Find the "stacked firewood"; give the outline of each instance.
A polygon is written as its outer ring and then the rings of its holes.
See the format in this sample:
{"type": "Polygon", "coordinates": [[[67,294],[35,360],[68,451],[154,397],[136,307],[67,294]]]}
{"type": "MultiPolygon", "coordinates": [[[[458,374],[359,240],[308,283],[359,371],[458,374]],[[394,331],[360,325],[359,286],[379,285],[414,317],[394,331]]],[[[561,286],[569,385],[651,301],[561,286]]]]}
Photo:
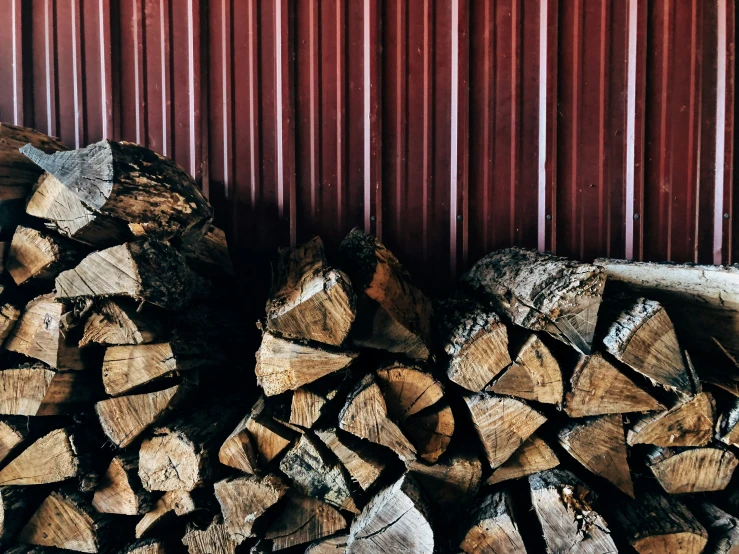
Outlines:
{"type": "Polygon", "coordinates": [[[417,287],[395,256],[375,237],[354,229],[333,251],[318,238],[277,253],[272,268],[272,286],[257,330],[243,321],[223,232],[212,226],[213,211],[189,175],[169,160],[137,145],[106,141],[72,152],[42,134],[0,125],[0,186],[16,191],[0,204],[0,239],[6,239],[3,289],[0,299],[0,547],[17,554],[68,551],[150,554],[188,551],[192,554],[278,551],[322,553],[488,553],[735,552],[739,550],[739,491],[732,480],[739,446],[739,271],[733,268],[645,264],[606,260],[588,264],[517,248],[495,251],[473,265],[450,298],[430,299],[417,287]]]}

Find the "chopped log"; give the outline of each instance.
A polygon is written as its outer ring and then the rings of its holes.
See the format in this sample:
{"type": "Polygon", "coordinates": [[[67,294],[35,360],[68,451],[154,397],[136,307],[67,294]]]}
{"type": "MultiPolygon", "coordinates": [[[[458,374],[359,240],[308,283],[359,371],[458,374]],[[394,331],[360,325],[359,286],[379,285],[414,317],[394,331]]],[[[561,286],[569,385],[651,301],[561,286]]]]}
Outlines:
{"type": "Polygon", "coordinates": [[[374,496],[351,525],[347,548],[347,554],[356,554],[408,552],[430,553],[434,551],[434,533],[432,528],[430,511],[416,482],[409,474],[405,474],[397,481],[374,496]]]}
{"type": "Polygon", "coordinates": [[[281,478],[274,475],[267,475],[263,477],[248,476],[220,481],[214,484],[215,495],[220,505],[227,531],[236,544],[241,544],[245,539],[255,536],[254,527],[269,508],[276,504],[285,494],[288,488],[281,478]]]}
{"type": "Polygon", "coordinates": [[[517,248],[509,248],[489,254],[476,263],[469,272],[462,277],[462,282],[491,302],[498,313],[504,314],[515,324],[534,331],[545,331],[559,340],[571,345],[584,354],[590,354],[598,312],[605,282],[605,275],[602,268],[595,265],[579,263],[555,256],[517,248]]]}
{"type": "Polygon", "coordinates": [[[188,380],[165,389],[153,392],[106,399],[95,404],[95,410],[103,431],[108,438],[119,448],[124,448],[136,440],[146,429],[165,415],[178,407],[192,394],[196,379],[189,378],[188,380]]]}
{"type": "Polygon", "coordinates": [[[388,414],[393,420],[404,421],[409,417],[420,412],[438,402],[443,398],[443,387],[431,374],[425,372],[418,368],[398,363],[392,363],[376,371],[377,378],[387,405],[388,414]]]}
{"type": "Polygon", "coordinates": [[[60,482],[80,475],[82,466],[75,442],[75,438],[70,429],[55,429],[30,445],[0,471],[0,486],[36,485],[60,482]]]}
{"type": "Polygon", "coordinates": [[[116,534],[113,528],[114,521],[113,516],[100,513],[93,509],[80,493],[53,491],[42,503],[20,533],[19,540],[26,543],[72,550],[89,553],[104,552],[116,534]]]}
{"type": "Polygon", "coordinates": [[[185,247],[183,252],[190,266],[202,274],[216,277],[224,275],[232,277],[236,275],[229,252],[226,235],[223,230],[212,225],[209,225],[205,234],[201,239],[185,247]]]}
{"type": "Polygon", "coordinates": [[[323,454],[321,446],[305,433],[299,439],[295,445],[285,454],[280,463],[280,470],[291,479],[294,488],[305,495],[317,498],[335,507],[352,512],[359,513],[351,493],[350,483],[340,464],[334,464],[323,454]]]}
{"type": "Polygon", "coordinates": [[[53,368],[69,370],[80,370],[86,368],[77,344],[66,337],[61,323],[65,309],[63,304],[55,300],[54,294],[45,294],[30,301],[23,310],[17,323],[4,344],[5,349],[42,361],[53,368]]]}
{"type": "Polygon", "coordinates": [[[572,422],[559,431],[558,436],[559,442],[566,451],[589,471],[609,481],[615,486],[629,496],[634,497],[634,489],[628,462],[623,419],[621,415],[614,414],[572,422]]]}
{"type": "Polygon", "coordinates": [[[519,447],[509,459],[495,470],[487,480],[485,484],[490,485],[530,475],[538,472],[556,468],[559,464],[559,459],[547,443],[536,434],[533,434],[519,447]]]}
{"type": "Polygon", "coordinates": [[[419,457],[430,463],[436,462],[450,444],[455,427],[455,421],[450,405],[445,401],[441,401],[428,408],[407,418],[400,423],[401,430],[414,446],[419,457]]]}
{"type": "Polygon", "coordinates": [[[489,386],[485,390],[498,394],[507,395],[548,404],[560,405],[563,400],[563,385],[561,369],[557,361],[538,336],[532,334],[524,344],[518,354],[517,358],[509,368],[489,386]]]}
{"type": "Polygon", "coordinates": [[[389,419],[387,406],[374,374],[367,374],[353,389],[339,415],[339,427],[361,438],[367,439],[371,442],[385,446],[397,454],[399,458],[407,464],[414,460],[416,456],[416,449],[393,421],[389,419]]]}
{"type": "Polygon", "coordinates": [[[27,425],[21,425],[9,420],[8,418],[0,419],[0,463],[19,446],[25,441],[28,434],[27,425]]]}
{"type": "Polygon", "coordinates": [[[189,492],[177,490],[167,492],[157,501],[152,509],[143,516],[136,526],[135,531],[136,538],[148,537],[156,533],[170,521],[174,516],[182,516],[194,512],[197,508],[195,501],[189,492]]]}
{"type": "Polygon", "coordinates": [[[564,409],[568,416],[572,418],[601,415],[664,410],[664,406],[620,371],[598,352],[591,356],[581,358],[571,378],[570,391],[566,393],[564,409]]]}
{"type": "Polygon", "coordinates": [[[513,398],[492,396],[486,393],[479,394],[463,397],[470,413],[475,430],[481,440],[491,468],[496,469],[509,459],[522,444],[527,439],[546,421],[546,417],[523,402],[513,398]]]}
{"type": "Polygon", "coordinates": [[[237,544],[229,534],[226,526],[220,516],[216,516],[205,529],[201,529],[191,524],[187,528],[181,543],[187,546],[189,554],[234,554],[237,544]]]}
{"type": "Polygon", "coordinates": [[[86,257],[74,268],[59,274],[55,282],[56,298],[63,299],[90,298],[115,296],[132,298],[137,301],[145,301],[169,310],[180,310],[197,296],[207,292],[207,283],[188,267],[183,256],[172,247],[154,240],[146,240],[123,244],[95,252],[86,257]]]}
{"type": "Polygon", "coordinates": [[[174,162],[144,147],[132,143],[104,140],[82,149],[48,155],[29,144],[21,148],[21,152],[75,193],[95,218],[120,220],[127,224],[132,236],[153,238],[159,240],[179,239],[185,244],[199,240],[206,231],[213,217],[213,211],[191,176],[174,162]]]}
{"type": "Polygon", "coordinates": [[[0,487],[0,547],[7,547],[15,538],[16,534],[23,524],[27,521],[29,505],[27,491],[20,487],[0,487]]]}
{"type": "Polygon", "coordinates": [[[7,303],[0,307],[0,346],[10,334],[14,328],[22,312],[16,307],[11,304],[7,303]]]}
{"type": "Polygon", "coordinates": [[[289,423],[310,430],[321,416],[323,411],[330,399],[305,387],[301,387],[294,391],[291,402],[291,411],[289,423]]]}
{"type": "Polygon", "coordinates": [[[355,308],[356,300],[347,276],[341,271],[328,267],[320,237],[315,237],[306,243],[297,247],[280,249],[274,270],[272,288],[266,308],[267,328],[270,332],[287,339],[315,341],[335,346],[341,345],[346,338],[356,315],[355,308]]]}
{"type": "Polygon", "coordinates": [[[123,554],[172,554],[175,552],[166,541],[162,539],[156,539],[152,538],[137,541],[126,546],[121,552],[123,554]]]}
{"type": "Polygon", "coordinates": [[[648,378],[654,383],[675,391],[686,394],[694,394],[693,385],[687,370],[672,322],[663,307],[656,301],[640,298],[624,310],[610,327],[603,341],[606,350],[616,358],[648,378]]]}
{"type": "Polygon", "coordinates": [[[225,398],[217,405],[212,405],[181,417],[163,426],[155,427],[141,445],[139,453],[139,473],[143,486],[150,491],[166,491],[177,490],[192,491],[212,475],[215,452],[223,439],[224,431],[233,423],[234,399],[225,398]]]}
{"type": "Polygon", "coordinates": [[[314,542],[306,549],[305,554],[345,554],[348,540],[348,535],[342,534],[314,542]]]}
{"type": "Polygon", "coordinates": [[[100,483],[94,493],[92,505],[98,512],[105,513],[127,515],[135,515],[144,514],[152,508],[155,502],[154,496],[148,491],[144,489],[138,476],[138,451],[123,451],[114,457],[100,483]]]}
{"type": "Polygon", "coordinates": [[[265,332],[262,338],[262,342],[256,355],[257,361],[255,370],[259,384],[267,396],[273,396],[290,390],[294,390],[329,374],[343,369],[357,357],[357,353],[332,351],[285,340],[265,332]]]}
{"type": "Polygon", "coordinates": [[[673,497],[665,496],[652,493],[647,493],[642,495],[635,501],[625,503],[621,502],[616,504],[615,519],[628,543],[640,554],[670,553],[700,554],[705,548],[708,538],[707,531],[683,504],[673,497]]]}
{"type": "Polygon", "coordinates": [[[272,522],[265,534],[265,538],[273,541],[272,551],[276,551],[285,549],[295,545],[308,543],[334,534],[346,529],[346,522],[338,510],[326,503],[314,498],[303,496],[294,492],[289,492],[286,496],[281,512],[272,522]]]}
{"type": "Polygon", "coordinates": [[[554,469],[528,476],[532,503],[543,532],[548,552],[594,553],[617,553],[618,551],[611,537],[607,523],[593,507],[594,493],[571,472],[554,469]]]}
{"type": "Polygon", "coordinates": [[[668,447],[677,446],[706,446],[711,440],[713,435],[715,406],[712,396],[708,393],[700,393],[694,397],[679,403],[669,410],[646,416],[637,421],[632,429],[628,431],[627,439],[628,445],[645,444],[668,447]]]}
{"type": "Polygon", "coordinates": [[[5,262],[5,268],[17,285],[49,281],[53,281],[59,273],[76,265],[82,258],[85,253],[73,242],[53,234],[39,231],[35,229],[18,225],[15,231],[5,262]]]}
{"type": "Polygon", "coordinates": [[[342,262],[341,267],[349,275],[355,292],[358,296],[357,319],[352,339],[353,343],[362,347],[373,348],[406,355],[413,359],[427,359],[429,354],[431,303],[425,295],[411,283],[409,275],[394,255],[375,237],[354,228],[340,244],[339,253],[342,262]]]}
{"type": "Polygon", "coordinates": [[[478,392],[511,363],[508,347],[508,336],[507,329],[495,312],[474,301],[450,299],[438,302],[434,308],[434,317],[436,321],[436,343],[440,344],[448,358],[445,364],[446,375],[450,380],[472,392],[478,392]]]}
{"type": "Polygon", "coordinates": [[[75,411],[82,404],[90,400],[92,395],[91,385],[86,375],[76,372],[66,373],[53,371],[40,364],[14,369],[0,370],[0,414],[7,415],[38,416],[47,416],[65,414],[75,411]]]}
{"type": "Polygon", "coordinates": [[[734,446],[739,446],[739,399],[735,399],[726,411],[720,415],[717,425],[717,436],[719,440],[726,444],[734,446]]]}
{"type": "Polygon", "coordinates": [[[315,431],[318,437],[333,453],[337,457],[349,474],[352,479],[357,482],[362,489],[366,490],[375,483],[387,466],[382,450],[371,443],[359,439],[339,429],[333,428],[315,431]]]}
{"type": "Polygon", "coordinates": [[[723,447],[714,447],[686,448],[674,448],[654,447],[647,455],[647,465],[665,491],[671,494],[693,493],[717,491],[725,489],[728,485],[739,461],[734,453],[723,447]]]}
{"type": "Polygon", "coordinates": [[[451,513],[459,507],[461,503],[466,503],[476,495],[480,486],[482,475],[482,465],[478,457],[468,454],[455,454],[447,459],[444,463],[435,463],[431,465],[419,462],[413,462],[408,467],[410,474],[414,477],[425,493],[428,499],[441,508],[442,513],[451,513]]]}
{"type": "Polygon", "coordinates": [[[731,515],[712,504],[708,502],[697,502],[690,505],[692,512],[695,516],[708,532],[709,540],[704,551],[707,554],[739,554],[739,519],[731,515]]]}
{"type": "Polygon", "coordinates": [[[499,491],[485,497],[471,514],[468,528],[460,545],[460,549],[467,554],[510,554],[527,553],[511,505],[510,493],[506,491],[499,491]]]}
{"type": "Polygon", "coordinates": [[[138,307],[125,299],[116,300],[104,299],[90,314],[85,323],[82,337],[78,344],[80,348],[95,344],[105,346],[139,345],[153,343],[162,335],[162,326],[156,318],[150,316],[146,310],[139,312],[138,307]]]}

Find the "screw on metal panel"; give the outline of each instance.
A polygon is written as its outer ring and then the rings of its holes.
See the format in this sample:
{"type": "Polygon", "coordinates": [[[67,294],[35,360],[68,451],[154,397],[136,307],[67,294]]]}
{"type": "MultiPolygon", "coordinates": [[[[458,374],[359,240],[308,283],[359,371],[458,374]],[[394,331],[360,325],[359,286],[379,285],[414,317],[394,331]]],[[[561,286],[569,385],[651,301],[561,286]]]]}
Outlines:
{"type": "Polygon", "coordinates": [[[377,220],[376,219],[376,216],[372,215],[371,217],[370,215],[370,220],[373,221],[377,220]]]}
{"type": "Polygon", "coordinates": [[[634,214],[633,219],[637,220],[640,219],[640,215],[638,214],[634,214]]]}
{"type": "Polygon", "coordinates": [[[462,215],[458,215],[457,218],[458,221],[462,221],[463,217],[462,215]]]}
{"type": "Polygon", "coordinates": [[[723,219],[729,219],[730,217],[729,213],[724,213],[723,217],[725,218],[723,219]]]}
{"type": "Polygon", "coordinates": [[[552,218],[553,217],[549,214],[546,215],[546,220],[551,220],[552,218]]]}

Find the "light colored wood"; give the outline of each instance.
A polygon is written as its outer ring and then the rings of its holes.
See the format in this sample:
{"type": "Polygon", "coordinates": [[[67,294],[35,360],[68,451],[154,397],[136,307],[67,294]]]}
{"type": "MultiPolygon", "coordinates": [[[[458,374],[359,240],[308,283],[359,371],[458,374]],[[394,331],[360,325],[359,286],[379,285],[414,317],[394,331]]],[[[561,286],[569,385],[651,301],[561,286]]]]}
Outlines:
{"type": "Polygon", "coordinates": [[[654,447],[647,455],[647,465],[664,490],[670,494],[697,493],[724,490],[728,485],[739,462],[735,454],[724,447],[714,447],[686,448],[672,448],[654,447]]]}
{"type": "Polygon", "coordinates": [[[32,228],[19,225],[16,229],[5,259],[5,269],[11,276],[16,285],[53,281],[60,272],[74,266],[83,257],[83,251],[73,242],[53,234],[39,231],[32,228]]]}
{"type": "Polygon", "coordinates": [[[423,411],[409,417],[401,422],[400,426],[403,433],[415,447],[420,458],[430,463],[436,462],[446,451],[451,441],[455,427],[455,422],[452,410],[446,401],[442,400],[423,411]]]}
{"type": "Polygon", "coordinates": [[[127,515],[137,515],[146,513],[153,507],[155,498],[150,492],[144,489],[138,476],[138,453],[134,451],[124,451],[113,458],[94,493],[92,505],[98,512],[105,513],[127,515]]]}
{"type": "Polygon", "coordinates": [[[497,314],[479,303],[469,300],[450,299],[437,302],[434,308],[436,325],[436,341],[442,348],[448,358],[445,362],[446,375],[451,381],[473,392],[479,392],[506,367],[511,363],[508,347],[508,331],[497,314]]]}
{"type": "Polygon", "coordinates": [[[605,281],[605,273],[599,266],[574,262],[566,259],[519,248],[509,248],[491,253],[479,260],[461,280],[465,285],[491,302],[498,313],[504,314],[515,324],[534,331],[545,331],[563,342],[570,344],[584,354],[590,354],[605,281]]]}
{"type": "Polygon", "coordinates": [[[739,554],[739,519],[722,510],[709,502],[699,501],[690,504],[690,510],[693,514],[708,531],[709,541],[704,551],[707,554],[739,554]]]}
{"type": "Polygon", "coordinates": [[[378,349],[405,355],[412,359],[428,359],[429,351],[432,305],[428,298],[411,281],[409,275],[394,255],[375,237],[354,228],[340,244],[341,268],[349,275],[354,290],[358,297],[357,316],[353,341],[357,346],[378,349]]]}
{"type": "Polygon", "coordinates": [[[539,472],[555,468],[560,464],[557,456],[547,443],[536,434],[532,434],[513,454],[510,458],[495,470],[486,481],[486,485],[490,485],[530,475],[539,472]]]}
{"type": "Polygon", "coordinates": [[[291,413],[289,423],[295,425],[308,429],[312,428],[321,415],[328,402],[329,399],[305,387],[301,387],[294,391],[291,402],[291,413]]]}
{"type": "Polygon", "coordinates": [[[158,500],[150,511],[145,514],[137,524],[135,528],[135,534],[136,538],[148,537],[158,533],[161,528],[170,520],[176,516],[181,516],[189,514],[195,511],[197,507],[195,501],[189,492],[177,490],[167,492],[158,500]]]}
{"type": "Polygon", "coordinates": [[[216,516],[207,527],[202,529],[194,526],[193,524],[188,525],[182,543],[187,546],[188,554],[234,554],[237,544],[229,534],[226,526],[220,516],[216,516]]]}
{"type": "Polygon", "coordinates": [[[91,508],[83,496],[78,493],[54,491],[46,498],[22,530],[19,536],[21,542],[89,553],[103,552],[107,548],[106,543],[113,542],[113,517],[107,514],[102,514],[91,508]]]}
{"type": "Polygon", "coordinates": [[[38,364],[15,369],[0,370],[0,414],[7,415],[38,416],[50,416],[74,412],[91,399],[92,394],[91,385],[86,375],[76,372],[56,372],[38,364]]]}
{"type": "Polygon", "coordinates": [[[0,345],[6,340],[13,330],[21,314],[20,310],[12,304],[7,303],[0,307],[0,345]]]}
{"type": "Polygon", "coordinates": [[[78,476],[80,469],[80,464],[73,436],[69,429],[55,429],[30,445],[0,471],[0,486],[36,485],[60,482],[78,476]]]}
{"type": "Polygon", "coordinates": [[[0,419],[0,463],[4,460],[20,446],[26,439],[28,435],[28,427],[20,422],[15,422],[8,419],[9,418],[0,419]]]}
{"type": "Polygon", "coordinates": [[[592,505],[592,491],[570,472],[554,469],[528,476],[534,510],[541,525],[548,552],[565,552],[575,554],[614,554],[618,552],[610,533],[608,524],[592,505]]]}
{"type": "Polygon", "coordinates": [[[121,554],[173,554],[173,550],[167,542],[163,539],[143,539],[127,545],[121,552],[121,554]]]}
{"type": "Polygon", "coordinates": [[[591,357],[582,357],[572,376],[570,389],[565,396],[564,409],[568,416],[572,418],[601,415],[664,410],[666,408],[647,392],[641,388],[599,353],[594,353],[591,357]]]}
{"type": "Polygon", "coordinates": [[[214,483],[215,496],[220,505],[227,531],[236,544],[240,544],[249,537],[255,536],[254,528],[268,509],[276,504],[285,494],[288,488],[287,484],[279,477],[270,474],[263,477],[250,476],[224,480],[214,483]]]}
{"type": "Polygon", "coordinates": [[[613,414],[572,422],[559,431],[558,436],[559,443],[570,455],[591,472],[609,481],[615,486],[629,496],[634,497],[634,489],[627,457],[627,449],[622,415],[613,414]]]}
{"type": "Polygon", "coordinates": [[[306,549],[305,554],[345,554],[348,540],[348,535],[342,534],[314,542],[306,549]]]}
{"type": "Polygon", "coordinates": [[[430,554],[434,552],[435,540],[429,508],[425,503],[419,488],[413,477],[407,474],[380,492],[372,498],[352,524],[347,545],[347,554],[389,554],[399,552],[413,552],[430,554]]]}
{"type": "Polygon", "coordinates": [[[460,545],[460,549],[467,554],[525,554],[526,550],[511,505],[510,493],[506,491],[499,491],[483,498],[470,517],[469,526],[460,545]]]}
{"type": "Polygon", "coordinates": [[[325,257],[324,248],[320,237],[316,237],[297,247],[280,249],[274,269],[272,289],[266,308],[267,326],[269,331],[286,339],[307,340],[338,346],[344,342],[354,321],[356,300],[347,276],[341,271],[329,267],[325,257]]]}
{"type": "Polygon", "coordinates": [[[716,428],[717,434],[717,438],[724,443],[733,446],[739,446],[739,399],[735,399],[731,404],[719,417],[716,428]]]}
{"type": "Polygon", "coordinates": [[[626,503],[622,502],[615,504],[615,521],[621,529],[622,535],[633,548],[641,554],[673,553],[696,554],[703,552],[708,540],[708,534],[706,530],[686,507],[675,498],[651,493],[639,495],[638,500],[626,503]]]}
{"type": "Polygon", "coordinates": [[[124,299],[115,300],[109,299],[104,299],[94,309],[85,322],[82,338],[79,343],[80,348],[95,344],[105,346],[137,345],[155,342],[162,333],[161,325],[157,318],[153,317],[148,310],[138,311],[139,307],[124,299]]]}
{"type": "Polygon", "coordinates": [[[442,399],[444,393],[442,385],[430,374],[417,367],[405,365],[401,363],[393,363],[376,370],[377,381],[380,386],[387,405],[388,414],[393,420],[401,422],[431,406],[442,399]]]}
{"type": "Polygon", "coordinates": [[[491,468],[496,469],[509,459],[522,444],[527,439],[546,421],[546,417],[523,402],[514,398],[493,396],[487,393],[479,393],[474,395],[465,396],[464,400],[470,413],[475,430],[481,440],[491,468]]]}
{"type": "Polygon", "coordinates": [[[388,411],[386,403],[374,374],[367,374],[355,387],[349,396],[345,405],[339,415],[339,427],[359,437],[387,447],[397,454],[399,458],[407,464],[416,459],[416,449],[399,428],[388,416],[388,411]]]}
{"type": "Polygon", "coordinates": [[[273,541],[272,549],[276,551],[285,549],[296,545],[309,543],[336,534],[346,528],[346,522],[338,510],[326,503],[314,498],[303,496],[294,492],[289,492],[282,504],[283,508],[271,523],[264,537],[273,541]]]}
{"type": "Polygon", "coordinates": [[[507,395],[548,404],[560,405],[563,400],[563,385],[561,369],[557,361],[538,336],[532,334],[524,344],[512,365],[499,377],[485,389],[496,394],[507,395]]]}
{"type": "Polygon", "coordinates": [[[285,340],[266,332],[262,338],[262,342],[256,356],[257,362],[255,370],[259,384],[267,396],[273,396],[290,390],[294,390],[329,374],[343,369],[356,358],[357,354],[352,352],[331,351],[285,340]]]}
{"type": "Polygon", "coordinates": [[[317,430],[316,435],[333,453],[345,468],[352,479],[357,482],[362,489],[366,490],[375,483],[387,466],[382,450],[368,441],[362,441],[350,434],[335,428],[323,430],[317,430]]]}
{"type": "Polygon", "coordinates": [[[421,462],[412,462],[409,467],[410,474],[416,479],[428,499],[441,508],[444,513],[451,513],[458,509],[460,505],[468,503],[479,491],[482,475],[482,464],[477,456],[470,454],[455,454],[447,457],[445,461],[436,463],[432,465],[421,462]]]}
{"type": "Polygon", "coordinates": [[[715,408],[713,397],[708,393],[700,393],[692,398],[680,402],[669,410],[646,416],[637,421],[627,435],[627,441],[629,445],[646,444],[661,446],[705,446],[711,441],[713,435],[715,416],[715,408]]]}

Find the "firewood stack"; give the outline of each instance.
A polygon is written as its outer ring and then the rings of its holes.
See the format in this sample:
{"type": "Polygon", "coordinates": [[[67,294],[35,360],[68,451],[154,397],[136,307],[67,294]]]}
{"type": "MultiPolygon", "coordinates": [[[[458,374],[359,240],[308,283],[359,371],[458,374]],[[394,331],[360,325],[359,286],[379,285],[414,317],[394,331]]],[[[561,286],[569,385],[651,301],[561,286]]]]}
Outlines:
{"type": "Polygon", "coordinates": [[[119,552],[130,554],[270,552],[351,553],[608,553],[739,552],[739,490],[732,478],[739,459],[739,353],[727,326],[739,331],[739,273],[735,269],[645,264],[603,260],[591,265],[517,248],[495,251],[473,265],[450,298],[430,300],[413,282],[396,257],[376,238],[354,229],[333,252],[318,238],[277,252],[266,310],[256,329],[244,325],[223,233],[213,226],[213,211],[189,175],[169,160],[137,145],[106,141],[75,151],[30,130],[0,125],[0,186],[16,190],[15,203],[0,215],[0,239],[7,240],[0,306],[0,510],[0,547],[12,553],[119,552]],[[703,340],[696,340],[689,311],[695,305],[703,340]],[[259,345],[254,364],[249,348],[250,332],[259,345]]]}

